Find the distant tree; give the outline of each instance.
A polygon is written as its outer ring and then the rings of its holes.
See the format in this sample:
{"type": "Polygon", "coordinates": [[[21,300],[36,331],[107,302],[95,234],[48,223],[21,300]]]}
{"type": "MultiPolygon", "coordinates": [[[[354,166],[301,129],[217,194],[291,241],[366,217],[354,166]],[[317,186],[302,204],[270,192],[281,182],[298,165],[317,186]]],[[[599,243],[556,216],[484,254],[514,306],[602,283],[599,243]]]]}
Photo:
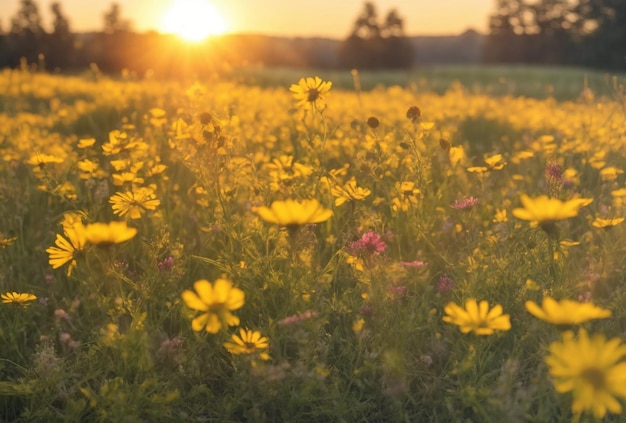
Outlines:
{"type": "Polygon", "coordinates": [[[581,23],[581,17],[577,11],[578,0],[496,0],[495,12],[490,16],[489,31],[485,44],[484,59],[489,62],[517,63],[515,62],[552,64],[577,63],[581,40],[576,36],[581,23]]]}
{"type": "Polygon", "coordinates": [[[382,29],[382,33],[386,36],[391,36],[400,37],[404,36],[404,21],[398,14],[397,9],[391,9],[388,13],[385,19],[382,29]]]}
{"type": "Polygon", "coordinates": [[[109,10],[104,13],[104,29],[102,34],[99,34],[97,46],[97,63],[101,69],[106,71],[119,70],[127,66],[132,57],[129,57],[133,44],[137,39],[131,31],[132,26],[130,21],[122,18],[121,7],[116,3],[112,3],[109,10]]]}
{"type": "Polygon", "coordinates": [[[585,64],[615,70],[626,70],[626,0],[581,0],[578,9],[582,18],[582,34],[586,53],[585,64]]]}
{"type": "Polygon", "coordinates": [[[366,2],[364,5],[364,9],[355,21],[354,28],[352,32],[352,35],[357,37],[369,39],[378,39],[381,34],[381,29],[378,23],[378,14],[375,5],[371,2],[366,2]]]}
{"type": "Polygon", "coordinates": [[[0,68],[3,68],[9,65],[9,59],[8,55],[9,51],[8,52],[7,36],[4,32],[2,25],[2,22],[0,22],[0,68]]]}
{"type": "Polygon", "coordinates": [[[34,63],[40,61],[40,55],[44,53],[45,32],[42,26],[42,21],[37,4],[32,0],[21,0],[17,14],[11,20],[11,27],[7,38],[8,48],[8,65],[15,66],[20,63],[20,59],[23,57],[30,63],[34,63]]]}
{"type": "Polygon", "coordinates": [[[614,69],[626,70],[626,1],[622,0],[496,0],[494,11],[490,17],[489,32],[485,43],[483,56],[485,61],[510,63],[515,62],[553,64],[575,64],[614,69]]]}
{"type": "Polygon", "coordinates": [[[521,36],[525,33],[524,6],[523,1],[517,0],[496,0],[495,9],[493,13],[489,18],[489,32],[484,44],[484,60],[489,63],[494,62],[508,63],[523,62],[525,58],[523,53],[521,36]]]}
{"type": "Polygon", "coordinates": [[[365,2],[362,11],[355,21],[350,35],[342,44],[340,48],[340,65],[346,67],[365,69],[396,68],[406,68],[412,66],[414,59],[414,52],[410,40],[404,35],[404,21],[394,8],[389,12],[383,22],[379,24],[376,6],[371,2],[365,2]]]}
{"type": "Polygon", "coordinates": [[[130,31],[131,27],[130,21],[121,18],[121,8],[118,3],[112,3],[110,7],[109,11],[104,14],[104,33],[108,34],[112,34],[118,32],[125,32],[130,31]]]}
{"type": "Polygon", "coordinates": [[[48,64],[52,69],[59,68],[66,68],[74,66],[73,60],[75,55],[75,43],[74,36],[71,31],[68,19],[64,15],[62,11],[61,6],[58,2],[51,3],[51,11],[53,15],[53,31],[48,37],[47,60],[48,64]]]}

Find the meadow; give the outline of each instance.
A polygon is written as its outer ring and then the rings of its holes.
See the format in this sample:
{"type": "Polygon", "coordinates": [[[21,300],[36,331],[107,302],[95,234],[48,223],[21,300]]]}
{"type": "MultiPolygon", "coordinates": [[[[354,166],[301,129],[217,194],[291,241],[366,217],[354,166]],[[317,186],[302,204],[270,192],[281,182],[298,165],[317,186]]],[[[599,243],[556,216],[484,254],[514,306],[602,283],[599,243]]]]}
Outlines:
{"type": "Polygon", "coordinates": [[[626,238],[625,209],[626,79],[574,70],[492,69],[450,69],[406,81],[397,74],[338,73],[250,70],[185,82],[101,75],[95,68],[81,75],[61,76],[27,70],[3,70],[0,79],[0,420],[10,422],[242,422],[548,422],[623,421],[626,401],[626,238]]]}

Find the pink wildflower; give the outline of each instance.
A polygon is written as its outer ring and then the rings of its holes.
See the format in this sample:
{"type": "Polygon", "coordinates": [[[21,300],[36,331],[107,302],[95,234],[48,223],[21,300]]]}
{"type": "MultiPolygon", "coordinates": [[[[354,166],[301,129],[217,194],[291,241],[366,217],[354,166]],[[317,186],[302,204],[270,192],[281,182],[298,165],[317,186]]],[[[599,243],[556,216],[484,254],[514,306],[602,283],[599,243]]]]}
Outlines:
{"type": "Polygon", "coordinates": [[[400,299],[408,296],[409,292],[406,286],[400,285],[396,286],[390,286],[388,287],[388,291],[389,295],[395,299],[400,299]]]}
{"type": "Polygon", "coordinates": [[[354,242],[350,243],[349,247],[352,252],[357,255],[362,256],[366,256],[377,255],[383,252],[386,248],[386,243],[379,234],[373,231],[370,231],[363,234],[359,240],[354,242]]]}
{"type": "Polygon", "coordinates": [[[400,263],[403,267],[410,268],[420,269],[428,266],[428,263],[426,262],[416,260],[409,262],[405,261],[401,261],[400,263]]]}
{"type": "Polygon", "coordinates": [[[437,292],[441,294],[444,294],[450,292],[454,287],[455,281],[450,278],[446,275],[444,275],[439,278],[437,285],[437,292]]]}
{"type": "Polygon", "coordinates": [[[463,210],[467,210],[472,208],[479,203],[479,199],[474,197],[470,197],[454,201],[451,205],[452,208],[463,210]]]}
{"type": "Polygon", "coordinates": [[[282,327],[283,326],[287,326],[291,325],[296,324],[309,319],[318,317],[320,313],[310,310],[303,313],[291,315],[279,321],[278,320],[278,325],[282,327]]]}
{"type": "Polygon", "coordinates": [[[173,257],[171,256],[168,257],[162,261],[157,263],[158,269],[162,272],[169,271],[173,267],[174,261],[173,257]]]}

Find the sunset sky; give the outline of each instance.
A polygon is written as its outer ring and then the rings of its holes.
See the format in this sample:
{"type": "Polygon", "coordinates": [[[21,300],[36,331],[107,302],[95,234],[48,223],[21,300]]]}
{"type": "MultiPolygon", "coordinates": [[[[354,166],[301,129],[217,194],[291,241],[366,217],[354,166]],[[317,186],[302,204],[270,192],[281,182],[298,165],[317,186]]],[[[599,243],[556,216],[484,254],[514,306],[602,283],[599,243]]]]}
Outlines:
{"type": "MultiPolygon", "coordinates": [[[[363,7],[364,0],[325,0],[307,1],[285,0],[207,0],[220,12],[228,26],[228,32],[243,33],[259,33],[286,36],[315,36],[342,38],[349,34],[353,22],[363,7]]],[[[405,30],[408,35],[435,35],[458,34],[470,27],[482,32],[486,31],[488,15],[494,4],[494,0],[374,0],[380,15],[385,15],[388,10],[395,7],[405,20],[405,30]]],[[[175,0],[116,0],[122,10],[122,17],[131,20],[136,31],[160,30],[163,15],[175,0]]],[[[103,15],[110,7],[112,0],[59,0],[65,15],[69,18],[72,31],[102,30],[103,25],[103,15]]],[[[20,0],[0,0],[0,21],[5,32],[10,28],[10,20],[19,8],[20,0]]],[[[36,0],[44,20],[44,27],[51,29],[51,20],[49,10],[52,0],[36,0]]]]}

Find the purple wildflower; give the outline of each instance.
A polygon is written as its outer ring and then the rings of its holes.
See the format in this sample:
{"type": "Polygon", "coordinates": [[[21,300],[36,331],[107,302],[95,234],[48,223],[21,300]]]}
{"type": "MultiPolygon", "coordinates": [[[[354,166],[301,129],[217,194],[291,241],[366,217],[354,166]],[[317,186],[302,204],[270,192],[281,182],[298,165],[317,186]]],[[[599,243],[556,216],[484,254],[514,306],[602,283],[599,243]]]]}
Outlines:
{"type": "Polygon", "coordinates": [[[455,281],[450,278],[446,275],[444,275],[439,278],[437,285],[437,292],[441,294],[444,294],[450,292],[454,287],[455,281]]]}
{"type": "Polygon", "coordinates": [[[562,167],[557,163],[552,162],[548,164],[545,169],[545,174],[547,179],[554,182],[563,182],[563,174],[564,172],[562,167]]]}
{"type": "Polygon", "coordinates": [[[174,259],[172,256],[168,256],[167,258],[162,261],[157,263],[158,269],[162,272],[168,271],[172,268],[174,263],[174,259]]]}

